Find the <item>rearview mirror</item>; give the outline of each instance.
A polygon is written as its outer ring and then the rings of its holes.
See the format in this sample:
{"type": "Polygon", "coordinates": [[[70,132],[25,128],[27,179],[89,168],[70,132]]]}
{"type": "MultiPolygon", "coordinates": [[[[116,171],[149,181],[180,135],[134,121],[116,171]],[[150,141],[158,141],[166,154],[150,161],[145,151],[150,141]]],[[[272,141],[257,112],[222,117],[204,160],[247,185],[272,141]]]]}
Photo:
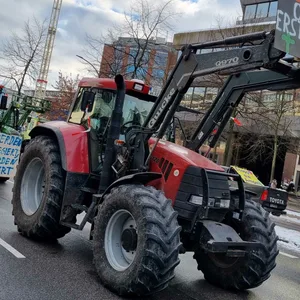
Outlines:
{"type": "Polygon", "coordinates": [[[95,93],[90,91],[84,91],[81,104],[81,111],[86,111],[87,108],[88,112],[91,112],[92,110],[95,97],[95,93]]]}
{"type": "Polygon", "coordinates": [[[8,97],[4,95],[2,95],[0,105],[0,109],[5,110],[7,109],[7,101],[8,97]]]}

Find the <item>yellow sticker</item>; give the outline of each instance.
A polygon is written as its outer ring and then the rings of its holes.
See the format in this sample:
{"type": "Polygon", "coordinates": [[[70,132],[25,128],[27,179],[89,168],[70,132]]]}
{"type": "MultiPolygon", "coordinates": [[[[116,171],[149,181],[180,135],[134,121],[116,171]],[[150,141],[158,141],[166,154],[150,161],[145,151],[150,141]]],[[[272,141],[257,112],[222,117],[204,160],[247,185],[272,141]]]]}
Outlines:
{"type": "Polygon", "coordinates": [[[264,186],[258,179],[254,174],[252,171],[242,168],[236,166],[232,166],[232,167],[241,177],[244,182],[251,184],[257,185],[264,186]]]}

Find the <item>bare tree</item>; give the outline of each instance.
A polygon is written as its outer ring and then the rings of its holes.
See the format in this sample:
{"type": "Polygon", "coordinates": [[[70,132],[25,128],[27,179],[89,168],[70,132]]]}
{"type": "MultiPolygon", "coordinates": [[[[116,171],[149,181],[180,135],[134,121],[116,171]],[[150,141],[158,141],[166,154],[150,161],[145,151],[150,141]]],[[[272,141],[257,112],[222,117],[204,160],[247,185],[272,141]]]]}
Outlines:
{"type": "Polygon", "coordinates": [[[85,57],[78,56],[82,59],[82,62],[85,66],[87,71],[97,77],[103,77],[112,78],[116,75],[122,72],[123,58],[125,51],[124,47],[118,42],[117,33],[115,33],[115,29],[109,29],[106,35],[102,35],[98,37],[93,36],[89,34],[86,35],[86,44],[84,49],[85,57]],[[105,46],[107,50],[104,56],[103,54],[103,50],[105,46]]]}
{"type": "Polygon", "coordinates": [[[58,79],[53,86],[54,89],[57,90],[57,94],[56,98],[52,100],[51,106],[51,110],[44,115],[49,120],[65,120],[67,116],[70,106],[73,100],[78,86],[79,80],[79,75],[74,76],[73,78],[72,74],[68,75],[64,75],[60,70],[58,77],[58,79]]]}
{"type": "Polygon", "coordinates": [[[13,32],[10,38],[3,41],[1,48],[1,56],[5,63],[2,67],[2,73],[8,78],[13,79],[19,95],[27,79],[36,81],[43,51],[43,47],[46,34],[46,30],[45,21],[41,22],[34,17],[32,19],[25,22],[21,32],[18,34],[13,32]]]}
{"type": "MultiPolygon", "coordinates": [[[[277,158],[284,160],[284,157],[281,157],[279,149],[284,146],[286,150],[294,153],[298,153],[298,139],[293,132],[293,127],[295,127],[295,113],[299,112],[299,107],[297,107],[294,95],[294,91],[282,91],[278,93],[262,91],[261,93],[253,93],[251,98],[252,108],[255,103],[255,109],[251,109],[246,116],[242,110],[239,113],[246,121],[243,131],[242,138],[248,149],[246,159],[249,161],[255,161],[260,156],[264,155],[265,159],[272,161],[270,173],[270,181],[274,178],[277,158]]],[[[247,110],[246,106],[243,107],[247,110]]]]}
{"type": "Polygon", "coordinates": [[[174,0],[164,0],[160,3],[154,4],[149,0],[134,0],[129,10],[124,12],[125,19],[123,23],[119,25],[115,25],[104,35],[96,37],[87,34],[86,43],[86,47],[84,50],[86,61],[82,61],[90,71],[98,76],[112,77],[121,72],[128,78],[134,78],[138,77],[144,79],[151,74],[148,68],[150,59],[154,60],[152,51],[155,47],[156,35],[165,36],[172,28],[172,23],[177,15],[173,9],[174,0]],[[118,38],[123,36],[127,38],[125,41],[118,38]],[[99,71],[101,66],[102,74],[99,72],[95,73],[95,69],[99,71]],[[105,54],[103,51],[105,44],[107,50],[105,54]],[[131,44],[130,50],[125,45],[131,44]]]}
{"type": "MultiPolygon", "coordinates": [[[[238,26],[231,22],[225,23],[224,18],[220,17],[216,17],[216,24],[215,28],[210,31],[208,35],[208,40],[216,40],[225,39],[229,37],[235,36],[266,30],[266,25],[257,24],[255,23],[251,26],[240,25],[238,26]]],[[[226,135],[227,135],[225,152],[223,159],[223,164],[227,166],[231,164],[233,151],[235,142],[236,134],[235,135],[236,128],[235,124],[231,120],[226,129],[226,135]]],[[[223,86],[227,78],[226,74],[222,73],[218,73],[210,75],[204,77],[202,81],[211,82],[212,86],[219,89],[223,86]]],[[[233,117],[236,117],[240,115],[240,110],[244,111],[245,116],[245,111],[243,108],[243,103],[238,107],[234,110],[233,117]]],[[[240,43],[235,45],[225,46],[224,49],[228,49],[234,47],[241,47],[240,43]]],[[[210,51],[216,51],[223,49],[214,48],[210,51]]]]}

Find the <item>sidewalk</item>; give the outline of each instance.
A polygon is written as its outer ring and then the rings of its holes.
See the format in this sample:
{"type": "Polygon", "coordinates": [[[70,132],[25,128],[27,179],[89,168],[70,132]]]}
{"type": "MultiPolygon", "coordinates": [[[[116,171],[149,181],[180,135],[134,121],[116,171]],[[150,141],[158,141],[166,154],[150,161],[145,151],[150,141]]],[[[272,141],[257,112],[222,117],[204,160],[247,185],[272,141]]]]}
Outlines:
{"type": "Polygon", "coordinates": [[[287,209],[290,210],[298,212],[300,212],[300,197],[298,197],[292,194],[289,194],[287,209]]]}

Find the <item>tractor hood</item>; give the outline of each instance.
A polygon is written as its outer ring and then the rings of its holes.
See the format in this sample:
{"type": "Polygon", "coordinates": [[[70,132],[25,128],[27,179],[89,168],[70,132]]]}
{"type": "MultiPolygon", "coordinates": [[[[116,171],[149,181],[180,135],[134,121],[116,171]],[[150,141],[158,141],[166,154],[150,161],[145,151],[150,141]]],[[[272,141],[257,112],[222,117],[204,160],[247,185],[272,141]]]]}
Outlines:
{"type": "MultiPolygon", "coordinates": [[[[201,168],[224,172],[224,169],[210,160],[198,153],[188,149],[184,147],[174,143],[162,140],[160,140],[157,145],[152,155],[154,157],[164,157],[172,161],[176,161],[187,166],[197,166],[201,168]]],[[[149,141],[149,146],[151,150],[154,145],[157,139],[152,137],[149,141]]]]}

